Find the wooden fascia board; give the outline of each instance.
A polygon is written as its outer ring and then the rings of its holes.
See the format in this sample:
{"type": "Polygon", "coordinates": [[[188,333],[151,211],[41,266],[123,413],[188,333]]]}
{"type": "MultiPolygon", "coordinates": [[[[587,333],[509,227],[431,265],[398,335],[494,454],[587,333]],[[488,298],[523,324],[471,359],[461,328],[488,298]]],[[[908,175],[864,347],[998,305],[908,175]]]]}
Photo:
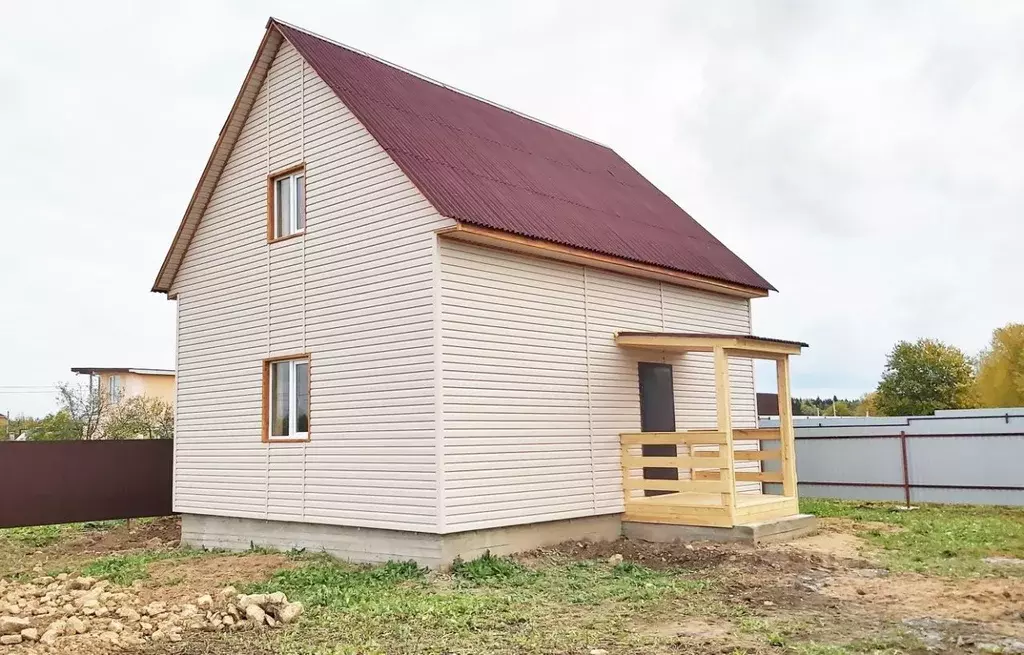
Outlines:
{"type": "Polygon", "coordinates": [[[663,281],[678,285],[745,298],[768,297],[768,290],[741,286],[638,262],[532,238],[468,224],[460,221],[454,226],[438,230],[439,235],[446,238],[538,256],[612,271],[629,275],[663,281]]]}
{"type": "Polygon", "coordinates": [[[278,48],[285,38],[270,22],[230,111],[199,180],[152,287],[151,291],[170,294],[172,284],[204,211],[225,167],[231,152],[250,112],[278,48]],[[246,100],[247,92],[252,95],[246,100]]]}
{"type": "Polygon", "coordinates": [[[667,335],[615,335],[617,346],[684,352],[710,352],[719,347],[723,348],[730,355],[763,359],[775,359],[789,355],[799,355],[802,346],[762,341],[754,339],[710,337],[675,337],[667,335]]]}

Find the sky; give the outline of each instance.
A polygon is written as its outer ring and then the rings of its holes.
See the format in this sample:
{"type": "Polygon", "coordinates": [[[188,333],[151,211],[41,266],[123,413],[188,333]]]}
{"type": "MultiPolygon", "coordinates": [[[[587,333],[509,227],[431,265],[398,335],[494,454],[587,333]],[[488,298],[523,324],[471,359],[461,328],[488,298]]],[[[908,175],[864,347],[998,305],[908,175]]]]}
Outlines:
{"type": "MultiPolygon", "coordinates": [[[[415,2],[357,1],[0,2],[0,191],[5,212],[0,220],[0,413],[41,415],[55,408],[53,384],[74,378],[71,366],[174,367],[174,303],[149,289],[271,15],[611,146],[780,290],[753,303],[754,334],[807,341],[811,347],[792,363],[794,395],[856,397],[874,388],[894,342],[932,336],[974,354],[986,345],[993,328],[1024,318],[1024,2],[974,2],[618,1],[415,2]]],[[[759,370],[758,390],[774,390],[767,374],[759,370]]]]}

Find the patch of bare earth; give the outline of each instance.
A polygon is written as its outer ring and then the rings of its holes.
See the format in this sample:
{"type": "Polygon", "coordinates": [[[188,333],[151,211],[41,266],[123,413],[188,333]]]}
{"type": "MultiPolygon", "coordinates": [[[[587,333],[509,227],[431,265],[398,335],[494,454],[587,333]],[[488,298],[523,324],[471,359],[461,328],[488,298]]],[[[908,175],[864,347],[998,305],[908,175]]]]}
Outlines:
{"type": "Polygon", "coordinates": [[[663,617],[635,629],[671,638],[682,652],[729,652],[735,648],[757,653],[769,647],[765,635],[783,635],[787,641],[833,644],[886,640],[903,652],[960,653],[996,648],[1009,653],[1024,639],[1024,580],[995,578],[951,579],[912,574],[896,574],[879,567],[865,541],[851,533],[872,527],[841,520],[830,520],[820,533],[791,542],[757,547],[711,543],[650,543],[626,540],[594,544],[571,542],[532,554],[580,559],[606,559],[619,553],[624,560],[656,569],[681,569],[714,581],[719,608],[706,608],[706,615],[663,617]]]}
{"type": "Polygon", "coordinates": [[[239,555],[211,555],[199,558],[161,560],[149,564],[147,568],[149,575],[147,579],[139,581],[134,585],[143,601],[158,600],[172,602],[187,601],[212,589],[217,589],[236,584],[266,581],[277,571],[293,567],[297,564],[284,555],[275,553],[261,554],[252,553],[239,555]]]}
{"type": "Polygon", "coordinates": [[[146,521],[133,521],[130,529],[125,523],[106,530],[86,531],[69,538],[62,538],[54,543],[25,553],[17,559],[16,566],[10,566],[11,571],[0,571],[0,574],[44,570],[74,569],[84,562],[104,556],[152,548],[156,546],[171,547],[177,546],[180,538],[180,520],[176,517],[164,517],[146,521]]]}

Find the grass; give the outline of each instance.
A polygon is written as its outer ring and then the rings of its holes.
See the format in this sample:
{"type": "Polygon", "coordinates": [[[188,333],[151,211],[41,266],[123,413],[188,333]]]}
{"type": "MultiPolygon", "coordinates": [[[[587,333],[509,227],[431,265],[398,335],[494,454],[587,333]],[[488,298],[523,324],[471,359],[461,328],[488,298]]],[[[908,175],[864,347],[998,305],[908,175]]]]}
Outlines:
{"type": "Polygon", "coordinates": [[[171,550],[146,550],[129,553],[109,555],[95,559],[87,563],[80,569],[82,574],[87,576],[106,579],[118,585],[127,586],[138,580],[149,578],[148,565],[161,560],[196,557],[208,554],[209,551],[185,548],[178,548],[171,550]]]}
{"type": "Polygon", "coordinates": [[[910,571],[948,576],[970,576],[989,575],[1024,576],[1024,566],[995,566],[982,562],[983,558],[994,556],[1024,558],[1024,508],[944,505],[923,505],[913,510],[896,510],[893,504],[856,502],[819,499],[801,499],[801,511],[824,517],[848,518],[866,525],[857,533],[878,549],[886,566],[895,571],[910,571]]]}
{"type": "Polygon", "coordinates": [[[92,532],[108,530],[122,523],[121,521],[90,521],[92,522],[25,527],[0,529],[0,543],[5,542],[23,548],[41,548],[57,542],[64,538],[86,532],[92,532]]]}
{"type": "Polygon", "coordinates": [[[308,560],[303,567],[279,572],[268,582],[248,587],[247,592],[279,590],[307,605],[308,615],[296,630],[282,633],[277,648],[288,654],[407,653],[415,643],[417,652],[458,653],[548,653],[619,647],[642,649],[654,645],[661,637],[636,633],[629,623],[641,614],[647,619],[670,607],[675,613],[698,609],[710,583],[675,572],[655,571],[626,562],[613,567],[605,563],[556,561],[531,568],[510,559],[487,555],[471,561],[455,563],[450,574],[430,573],[413,563],[390,563],[376,567],[355,567],[321,557],[308,560]]]}

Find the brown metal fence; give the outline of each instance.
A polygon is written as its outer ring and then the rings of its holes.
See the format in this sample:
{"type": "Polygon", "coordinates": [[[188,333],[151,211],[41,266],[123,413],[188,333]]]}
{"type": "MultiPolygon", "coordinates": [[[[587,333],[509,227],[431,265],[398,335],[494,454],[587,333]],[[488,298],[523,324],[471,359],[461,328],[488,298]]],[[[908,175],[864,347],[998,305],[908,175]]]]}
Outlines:
{"type": "Polygon", "coordinates": [[[171,514],[173,441],[168,440],[126,441],[0,442],[0,528],[166,515],[171,514]]]}

